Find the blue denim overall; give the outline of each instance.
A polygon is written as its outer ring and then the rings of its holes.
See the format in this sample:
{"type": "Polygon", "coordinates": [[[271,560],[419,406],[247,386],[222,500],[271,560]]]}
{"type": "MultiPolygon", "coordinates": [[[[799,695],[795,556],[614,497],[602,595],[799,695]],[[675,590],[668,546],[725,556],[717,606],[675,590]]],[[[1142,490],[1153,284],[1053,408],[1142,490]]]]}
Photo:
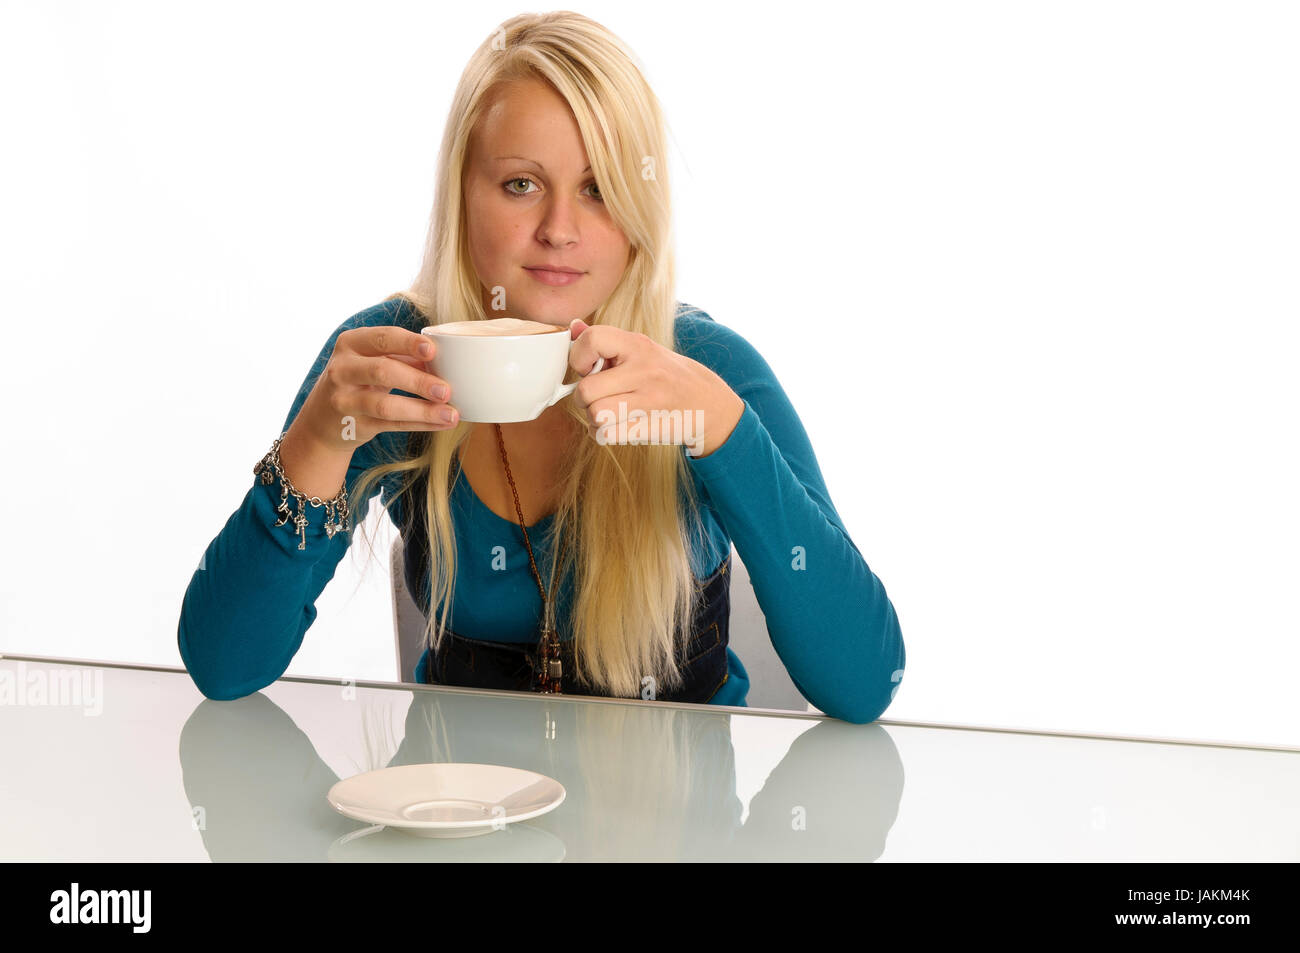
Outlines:
{"type": "MultiPolygon", "coordinates": [[[[696,582],[703,590],[693,617],[690,638],[677,658],[684,684],[672,691],[654,685],[653,700],[706,704],[729,678],[728,653],[731,551],[705,580],[696,582]]],[[[449,629],[445,631],[437,652],[428,651],[423,679],[426,683],[501,690],[534,691],[539,668],[537,643],[495,642],[465,637],[449,629]]],[[[429,547],[423,515],[427,476],[420,476],[408,497],[414,504],[400,520],[406,555],[405,572],[408,591],[415,595],[427,619],[430,608],[426,600],[429,570],[429,547]]],[[[607,692],[576,679],[572,639],[560,641],[563,676],[561,687],[564,694],[609,696],[607,692]]]]}
{"type": "MultiPolygon", "coordinates": [[[[678,659],[684,680],[680,687],[671,691],[655,688],[653,700],[698,703],[707,703],[729,678],[727,647],[728,643],[730,553],[702,585],[703,592],[694,616],[690,639],[678,659]]],[[[428,683],[503,690],[533,691],[539,670],[537,644],[495,642],[463,637],[448,628],[437,651],[428,653],[425,677],[428,683]]],[[[560,687],[565,694],[609,696],[608,692],[576,679],[573,643],[571,639],[560,642],[563,677],[560,687]]]]}

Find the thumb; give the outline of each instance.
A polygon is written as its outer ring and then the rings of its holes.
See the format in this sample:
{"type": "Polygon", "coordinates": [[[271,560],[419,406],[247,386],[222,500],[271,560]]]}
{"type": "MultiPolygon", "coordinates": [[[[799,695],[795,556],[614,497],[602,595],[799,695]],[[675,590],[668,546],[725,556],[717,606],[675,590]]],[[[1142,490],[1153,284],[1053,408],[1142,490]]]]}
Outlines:
{"type": "Polygon", "coordinates": [[[573,319],[570,324],[571,339],[574,339],[590,327],[581,319],[573,319]]]}

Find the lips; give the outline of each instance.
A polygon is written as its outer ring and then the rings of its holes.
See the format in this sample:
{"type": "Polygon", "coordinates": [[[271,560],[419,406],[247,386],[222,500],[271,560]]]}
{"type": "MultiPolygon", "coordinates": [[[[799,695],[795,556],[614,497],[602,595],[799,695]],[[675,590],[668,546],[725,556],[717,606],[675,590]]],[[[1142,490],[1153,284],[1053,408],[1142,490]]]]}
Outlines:
{"type": "Polygon", "coordinates": [[[524,266],[531,276],[540,282],[552,286],[562,286],[572,284],[584,276],[582,272],[554,270],[547,268],[524,266]]]}

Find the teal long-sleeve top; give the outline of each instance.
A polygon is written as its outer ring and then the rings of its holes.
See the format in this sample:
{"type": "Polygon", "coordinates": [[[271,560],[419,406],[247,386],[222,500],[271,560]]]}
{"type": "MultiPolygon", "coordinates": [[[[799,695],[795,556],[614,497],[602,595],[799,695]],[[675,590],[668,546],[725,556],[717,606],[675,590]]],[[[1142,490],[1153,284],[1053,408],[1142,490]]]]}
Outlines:
{"type": "MultiPolygon", "coordinates": [[[[725,442],[706,457],[686,456],[702,511],[704,542],[690,555],[697,578],[706,578],[734,547],[747,568],[775,650],[801,694],[828,715],[858,724],[876,720],[889,705],[905,668],[905,649],[898,618],[885,589],[848,534],[830,498],[805,429],[768,363],[743,336],[696,308],[679,303],[675,320],[676,350],[714,370],[744,402],[743,414],[725,442]]],[[[283,675],[316,616],[315,602],[350,545],[350,534],[326,535],[324,509],[307,507],[306,549],[291,524],[275,528],[280,482],[265,485],[255,478],[244,499],[209,546],[185,593],[178,628],[178,651],[197,688],[210,699],[234,699],[256,692],[283,675]]],[[[534,642],[540,627],[542,600],[526,558],[508,560],[505,571],[471,559],[459,564],[450,617],[459,635],[496,641],[534,642]]],[[[458,553],[490,551],[513,528],[522,552],[523,534],[480,501],[466,479],[456,479],[451,502],[458,553]]],[[[408,301],[395,297],[350,317],[331,334],[300,388],[281,429],[288,430],[332,354],[339,333],[362,326],[395,325],[418,331],[423,323],[408,301]]],[[[376,443],[393,453],[408,435],[395,431],[380,434],[354,452],[346,478],[350,493],[361,473],[379,460],[376,443]]],[[[728,647],[729,677],[709,703],[743,707],[750,681],[740,658],[728,647]]],[[[548,516],[529,532],[539,566],[549,565],[548,516]]],[[[402,526],[401,499],[394,500],[393,483],[378,484],[396,525],[402,526]]],[[[351,499],[354,527],[364,521],[370,500],[351,499]]],[[[573,594],[563,589],[557,598],[557,616],[563,618],[573,594]]],[[[401,677],[422,680],[423,666],[401,677]]]]}

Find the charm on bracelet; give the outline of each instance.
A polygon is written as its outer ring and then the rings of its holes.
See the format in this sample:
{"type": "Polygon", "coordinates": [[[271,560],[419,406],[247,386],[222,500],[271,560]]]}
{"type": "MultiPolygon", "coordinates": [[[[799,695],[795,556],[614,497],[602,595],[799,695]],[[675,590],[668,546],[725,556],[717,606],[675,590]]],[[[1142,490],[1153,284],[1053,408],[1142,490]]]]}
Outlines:
{"type": "Polygon", "coordinates": [[[274,522],[273,527],[281,527],[292,520],[292,532],[301,537],[297,550],[306,550],[306,530],[309,523],[304,508],[309,503],[314,509],[324,506],[326,510],[324,527],[327,538],[332,540],[337,533],[348,529],[349,511],[345,478],[344,485],[333,500],[323,501],[317,497],[307,498],[295,489],[284,473],[280,462],[278,449],[287,431],[274,441],[270,450],[254,467],[253,472],[263,485],[269,485],[278,478],[281,485],[280,502],[276,510],[280,517],[274,522]],[[291,494],[298,502],[296,515],[292,514],[288,499],[291,494]]]}

